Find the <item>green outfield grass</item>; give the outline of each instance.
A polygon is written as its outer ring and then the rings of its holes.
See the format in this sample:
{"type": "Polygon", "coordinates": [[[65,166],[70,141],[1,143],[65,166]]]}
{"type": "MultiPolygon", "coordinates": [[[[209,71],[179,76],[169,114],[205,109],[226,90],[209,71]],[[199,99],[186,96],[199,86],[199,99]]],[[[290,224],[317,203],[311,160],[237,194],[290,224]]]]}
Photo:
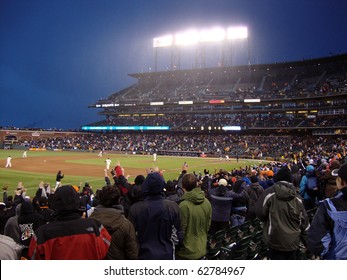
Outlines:
{"type": "MultiPolygon", "coordinates": [[[[57,156],[66,156],[66,163],[71,162],[81,164],[81,169],[85,165],[91,165],[100,166],[100,176],[91,176],[87,174],[84,176],[74,176],[71,174],[64,180],[64,184],[69,184],[78,185],[87,182],[91,184],[94,189],[101,188],[104,184],[103,170],[105,165],[105,160],[108,156],[112,161],[111,167],[113,167],[120,161],[121,166],[125,168],[125,173],[132,168],[138,168],[140,171],[136,174],[132,174],[128,181],[133,182],[135,176],[141,174],[146,176],[146,169],[158,167],[164,171],[165,180],[172,180],[177,178],[181,172],[183,163],[186,162],[189,166],[189,172],[203,173],[204,168],[209,169],[212,173],[220,169],[224,169],[229,171],[234,168],[243,167],[250,165],[258,164],[261,162],[254,160],[246,160],[240,159],[238,163],[233,159],[229,162],[215,158],[176,157],[170,156],[158,156],[156,162],[153,161],[153,157],[149,155],[145,156],[121,154],[105,154],[102,158],[97,157],[97,153],[85,152],[63,152],[41,151],[28,151],[28,163],[30,163],[30,158],[35,157],[44,157],[51,158],[57,156]],[[70,156],[76,156],[80,159],[69,159],[70,156]]],[[[0,150],[0,179],[1,193],[3,186],[7,185],[9,188],[9,194],[13,194],[13,192],[16,188],[19,181],[23,182],[24,186],[28,189],[27,194],[31,196],[35,195],[39,182],[44,181],[50,183],[53,188],[55,184],[55,177],[56,173],[52,174],[24,172],[15,169],[15,159],[22,157],[23,151],[15,150],[0,150]],[[6,158],[10,155],[13,159],[13,164],[14,168],[5,168],[6,158]]]]}

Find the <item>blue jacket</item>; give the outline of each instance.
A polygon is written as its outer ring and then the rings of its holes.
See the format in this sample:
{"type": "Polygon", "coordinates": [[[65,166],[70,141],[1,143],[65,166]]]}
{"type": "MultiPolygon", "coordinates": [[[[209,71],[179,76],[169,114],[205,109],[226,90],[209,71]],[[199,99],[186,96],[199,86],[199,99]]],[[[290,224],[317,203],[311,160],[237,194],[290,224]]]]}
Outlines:
{"type": "Polygon", "coordinates": [[[228,189],[227,187],[219,186],[220,187],[211,188],[211,186],[208,190],[208,197],[212,207],[212,221],[220,221],[225,222],[229,221],[230,217],[231,210],[232,204],[232,200],[235,193],[229,190],[228,189]],[[218,193],[219,188],[225,188],[225,193],[221,194],[218,193]]]}
{"type": "Polygon", "coordinates": [[[183,239],[183,233],[181,229],[181,219],[179,207],[176,202],[164,199],[163,190],[165,186],[165,182],[159,173],[154,172],[149,174],[142,186],[142,192],[145,200],[137,202],[130,207],[128,218],[133,224],[138,237],[139,247],[139,253],[138,258],[148,260],[163,260],[174,259],[175,252],[174,249],[175,242],[181,242],[183,239]],[[176,233],[178,241],[174,238],[176,233]]]}
{"type": "MultiPolygon", "coordinates": [[[[315,199],[307,194],[306,190],[307,182],[308,180],[306,175],[304,175],[301,179],[300,183],[299,192],[301,196],[304,200],[311,200],[315,199]]],[[[306,172],[313,172],[314,168],[312,165],[308,165],[306,168],[306,172]]]]}
{"type": "Polygon", "coordinates": [[[334,259],[347,260],[347,185],[332,199],[327,199],[321,202],[320,203],[311,225],[308,231],[307,239],[308,247],[311,253],[321,257],[323,259],[334,259]]]}

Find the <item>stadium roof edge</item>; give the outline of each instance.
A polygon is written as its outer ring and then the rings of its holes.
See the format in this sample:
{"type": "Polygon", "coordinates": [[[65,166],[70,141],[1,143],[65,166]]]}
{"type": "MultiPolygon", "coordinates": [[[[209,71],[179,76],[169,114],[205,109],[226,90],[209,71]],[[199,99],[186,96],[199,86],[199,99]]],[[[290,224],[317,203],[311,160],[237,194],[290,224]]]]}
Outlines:
{"type": "Polygon", "coordinates": [[[343,60],[347,60],[347,51],[346,53],[324,57],[309,59],[303,59],[298,61],[278,62],[263,64],[241,65],[218,67],[201,68],[191,69],[172,70],[166,71],[151,72],[137,73],[131,73],[127,75],[137,79],[148,76],[149,74],[158,75],[165,73],[166,75],[171,73],[173,74],[178,72],[182,73],[187,72],[185,73],[190,73],[198,71],[206,72],[214,70],[233,69],[243,69],[245,70],[251,68],[249,67],[256,68],[269,68],[267,67],[276,68],[282,68],[286,66],[292,66],[313,65],[319,63],[326,63],[343,60]]]}

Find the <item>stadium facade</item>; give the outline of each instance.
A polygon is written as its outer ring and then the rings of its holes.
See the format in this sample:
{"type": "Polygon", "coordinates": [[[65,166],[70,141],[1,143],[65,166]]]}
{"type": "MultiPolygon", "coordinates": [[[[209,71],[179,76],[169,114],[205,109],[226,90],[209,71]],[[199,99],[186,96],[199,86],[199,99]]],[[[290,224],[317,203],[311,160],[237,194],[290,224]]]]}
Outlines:
{"type": "Polygon", "coordinates": [[[85,126],[82,129],[88,131],[156,130],[168,130],[172,133],[205,133],[278,134],[323,135],[340,136],[347,135],[347,54],[322,58],[282,63],[250,65],[141,73],[128,75],[137,79],[135,84],[110,95],[107,99],[100,100],[88,107],[102,109],[98,114],[105,116],[105,120],[85,126]]]}

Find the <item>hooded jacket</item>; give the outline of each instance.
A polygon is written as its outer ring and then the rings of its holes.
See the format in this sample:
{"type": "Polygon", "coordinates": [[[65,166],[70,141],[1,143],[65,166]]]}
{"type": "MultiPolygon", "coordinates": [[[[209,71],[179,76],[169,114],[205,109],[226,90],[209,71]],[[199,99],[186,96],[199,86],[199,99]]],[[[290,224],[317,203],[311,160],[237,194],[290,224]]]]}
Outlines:
{"type": "Polygon", "coordinates": [[[338,189],[336,183],[336,177],[331,174],[332,170],[326,170],[326,172],[325,172],[318,177],[318,179],[321,183],[323,194],[325,198],[330,198],[335,196],[338,191],[338,189]]]}
{"type": "Polygon", "coordinates": [[[292,251],[297,250],[301,239],[301,241],[305,242],[306,231],[309,224],[306,212],[301,197],[297,194],[293,184],[285,181],[276,182],[271,188],[265,190],[256,203],[256,216],[264,222],[263,233],[264,242],[271,248],[280,251],[292,251]]]}
{"type": "Polygon", "coordinates": [[[125,218],[123,208],[121,205],[117,205],[113,208],[106,208],[100,205],[95,208],[93,212],[89,218],[95,219],[101,222],[111,236],[112,238],[111,244],[107,254],[106,259],[121,260],[126,260],[137,259],[138,254],[138,250],[136,236],[134,228],[132,224],[129,220],[125,218]]]}
{"type": "Polygon", "coordinates": [[[66,185],[58,188],[55,193],[52,202],[52,208],[55,212],[55,220],[38,228],[30,242],[29,255],[30,259],[53,260],[82,260],[87,259],[92,260],[105,259],[112,238],[107,231],[99,221],[92,219],[81,219],[81,202],[77,193],[71,185],[66,185]]]}
{"type": "Polygon", "coordinates": [[[18,218],[20,214],[21,203],[16,206],[15,212],[16,210],[16,216],[9,218],[5,225],[4,231],[4,235],[11,237],[15,242],[19,244],[20,242],[20,231],[18,223],[18,218]]]}
{"type": "Polygon", "coordinates": [[[128,218],[133,224],[138,237],[139,249],[139,253],[138,258],[148,260],[157,260],[174,259],[174,234],[177,234],[178,242],[182,241],[181,221],[179,208],[176,202],[171,201],[164,199],[163,192],[165,185],[165,181],[159,173],[154,172],[148,174],[142,186],[142,192],[144,197],[143,201],[137,202],[130,207],[128,218]]]}
{"type": "Polygon", "coordinates": [[[260,197],[264,190],[259,183],[260,182],[256,182],[254,183],[253,183],[249,186],[246,187],[246,191],[248,194],[249,198],[249,202],[248,213],[247,213],[249,218],[254,218],[255,214],[255,206],[258,199],[260,197]]]}
{"type": "Polygon", "coordinates": [[[324,200],[320,203],[308,232],[308,247],[311,253],[321,257],[323,259],[334,259],[347,260],[347,232],[346,228],[347,222],[347,186],[343,188],[332,198],[324,200]]]}
{"type": "Polygon", "coordinates": [[[206,199],[203,191],[198,186],[191,191],[185,193],[182,198],[183,199],[179,206],[181,212],[182,228],[184,235],[183,243],[178,249],[176,255],[181,259],[190,259],[195,260],[200,259],[206,255],[207,235],[211,224],[212,214],[212,208],[210,202],[206,199]]]}
{"type": "MultiPolygon", "coordinates": [[[[307,180],[307,175],[304,175],[301,179],[300,183],[300,187],[299,191],[301,196],[302,196],[304,200],[310,200],[315,199],[309,195],[306,190],[308,179],[307,180]]],[[[314,167],[312,165],[308,165],[306,168],[306,174],[309,173],[314,173],[314,167]]]]}

